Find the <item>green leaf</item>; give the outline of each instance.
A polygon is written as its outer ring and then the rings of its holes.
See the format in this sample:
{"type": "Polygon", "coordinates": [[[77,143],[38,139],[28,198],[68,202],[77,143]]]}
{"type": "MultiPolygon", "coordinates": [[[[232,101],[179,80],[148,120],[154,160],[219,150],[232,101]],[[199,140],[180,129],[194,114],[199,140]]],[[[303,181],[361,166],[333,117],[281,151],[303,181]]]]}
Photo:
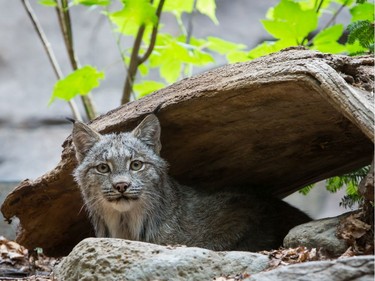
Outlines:
{"type": "Polygon", "coordinates": [[[350,6],[354,3],[354,0],[333,0],[333,2],[340,3],[338,4],[344,5],[349,7],[350,6]]]}
{"type": "Polygon", "coordinates": [[[173,14],[178,18],[181,19],[181,16],[183,12],[190,13],[193,11],[194,0],[166,0],[164,5],[163,7],[163,11],[165,12],[169,12],[173,14]]]}
{"type": "Polygon", "coordinates": [[[203,41],[192,37],[191,42],[197,46],[185,43],[187,37],[183,36],[175,38],[169,34],[159,33],[156,42],[154,50],[150,57],[150,67],[159,67],[160,75],[169,83],[175,82],[179,77],[181,72],[182,64],[205,65],[214,61],[211,55],[202,50],[203,41]]]}
{"type": "Polygon", "coordinates": [[[138,68],[142,76],[146,76],[149,72],[149,67],[144,63],[140,65],[139,66],[138,68]]]}
{"type": "Polygon", "coordinates": [[[351,181],[347,184],[346,188],[346,192],[349,196],[353,195],[357,195],[358,193],[358,188],[355,182],[351,181]]]}
{"type": "Polygon", "coordinates": [[[180,76],[182,64],[180,61],[176,60],[166,60],[160,67],[160,74],[168,83],[172,83],[178,80],[179,76],[180,76]]]}
{"type": "Polygon", "coordinates": [[[56,0],[38,0],[38,4],[49,7],[56,7],[57,5],[56,0]]]}
{"type": "Polygon", "coordinates": [[[246,48],[246,45],[242,44],[238,44],[228,41],[215,37],[210,36],[207,38],[208,44],[208,49],[209,49],[220,54],[224,55],[230,52],[241,50],[246,48]]]}
{"type": "Polygon", "coordinates": [[[135,91],[137,100],[138,99],[141,98],[153,92],[163,88],[166,86],[162,83],[154,81],[143,81],[143,82],[135,84],[133,87],[134,92],[135,91]]]}
{"type": "Polygon", "coordinates": [[[304,195],[307,195],[315,185],[316,184],[312,184],[308,185],[299,190],[298,192],[304,195]]]}
{"type": "Polygon", "coordinates": [[[345,51],[346,50],[345,46],[340,44],[337,42],[342,35],[344,28],[342,24],[339,24],[332,26],[325,29],[321,31],[314,37],[312,49],[318,50],[322,52],[329,53],[341,53],[345,51]]]}
{"type": "Polygon", "coordinates": [[[313,42],[315,44],[320,44],[335,41],[337,41],[342,35],[344,28],[342,24],[337,24],[322,30],[314,37],[313,42]]]}
{"type": "Polygon", "coordinates": [[[276,52],[288,47],[293,46],[292,42],[288,40],[280,40],[276,41],[266,41],[260,44],[251,50],[249,51],[248,55],[250,59],[254,59],[263,56],[276,52]]]}
{"type": "MultiPolygon", "coordinates": [[[[311,0],[307,0],[299,2],[300,5],[303,10],[317,10],[319,3],[320,5],[320,0],[319,1],[311,0]]],[[[324,0],[321,4],[320,9],[320,13],[330,6],[331,2],[336,0],[324,0]]],[[[340,1],[342,0],[337,0],[340,1]]]]}
{"type": "Polygon", "coordinates": [[[360,44],[359,40],[355,40],[355,42],[351,44],[347,43],[346,45],[345,43],[345,47],[349,55],[353,56],[354,55],[359,55],[365,53],[368,49],[364,47],[360,44]]]}
{"type": "Polygon", "coordinates": [[[365,4],[361,4],[357,5],[351,9],[350,10],[352,17],[351,21],[353,22],[361,20],[369,20],[370,22],[374,22],[374,4],[372,3],[363,3],[365,4]]]}
{"type": "Polygon", "coordinates": [[[349,44],[353,44],[356,40],[358,40],[361,46],[368,49],[373,52],[374,40],[374,24],[371,22],[367,20],[359,20],[361,21],[352,22],[348,27],[349,32],[348,41],[349,44]]]}
{"type": "Polygon", "coordinates": [[[79,5],[79,4],[87,6],[99,5],[104,6],[108,6],[110,4],[110,0],[74,0],[73,3],[73,5],[79,5]]]}
{"type": "Polygon", "coordinates": [[[112,23],[114,23],[117,27],[117,31],[126,35],[132,35],[134,36],[137,32],[139,27],[143,24],[148,25],[152,25],[157,22],[156,9],[151,4],[148,0],[122,0],[124,4],[123,9],[112,13],[108,13],[107,15],[112,23]]]}
{"type": "Polygon", "coordinates": [[[318,20],[318,16],[315,10],[303,10],[299,4],[289,0],[281,0],[279,4],[274,7],[272,14],[268,14],[270,19],[261,21],[266,31],[278,39],[289,40],[293,40],[295,44],[301,44],[303,38],[305,38],[309,33],[317,28],[318,20]]]}
{"type": "Polygon", "coordinates": [[[310,49],[321,51],[319,52],[335,54],[344,53],[347,49],[345,46],[337,42],[328,42],[326,43],[312,46],[312,48],[310,49]]]}
{"type": "Polygon", "coordinates": [[[198,0],[197,3],[197,10],[201,13],[206,15],[212,20],[214,24],[218,25],[219,23],[216,17],[216,5],[215,0],[198,0]]]}
{"type": "Polygon", "coordinates": [[[334,193],[336,192],[343,187],[345,183],[343,179],[344,178],[338,177],[333,177],[326,180],[326,188],[329,192],[334,193]]]}
{"type": "Polygon", "coordinates": [[[232,51],[226,54],[226,58],[228,62],[229,63],[233,63],[249,61],[250,59],[248,52],[242,51],[232,51]]]}
{"type": "Polygon", "coordinates": [[[55,98],[62,99],[68,101],[78,95],[85,95],[89,93],[93,89],[99,86],[99,80],[104,79],[104,73],[97,71],[97,69],[91,66],[85,66],[73,72],[64,78],[60,80],[55,84],[52,96],[49,103],[52,103],[55,98]]]}

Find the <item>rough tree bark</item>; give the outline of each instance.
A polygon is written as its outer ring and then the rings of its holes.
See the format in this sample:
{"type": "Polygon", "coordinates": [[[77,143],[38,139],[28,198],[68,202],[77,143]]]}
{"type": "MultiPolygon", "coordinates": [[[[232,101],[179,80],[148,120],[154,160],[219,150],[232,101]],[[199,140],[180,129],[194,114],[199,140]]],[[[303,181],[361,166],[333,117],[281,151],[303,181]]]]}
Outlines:
{"type": "MultiPolygon", "coordinates": [[[[308,184],[361,167],[370,163],[373,157],[374,123],[373,89],[374,75],[373,70],[374,60],[371,56],[355,57],[323,54],[302,49],[290,49],[246,63],[228,65],[176,83],[140,100],[124,105],[94,120],[90,126],[103,133],[118,132],[131,129],[147,114],[159,108],[158,114],[162,127],[162,155],[170,162],[170,174],[182,183],[213,190],[242,186],[248,192],[256,188],[283,197],[308,184]]],[[[15,216],[20,219],[21,227],[16,240],[28,248],[41,247],[50,255],[67,254],[80,240],[93,234],[84,210],[78,189],[71,175],[76,163],[70,136],[63,144],[62,158],[56,168],[37,179],[24,181],[7,197],[1,209],[5,218],[10,219],[15,216]]]]}

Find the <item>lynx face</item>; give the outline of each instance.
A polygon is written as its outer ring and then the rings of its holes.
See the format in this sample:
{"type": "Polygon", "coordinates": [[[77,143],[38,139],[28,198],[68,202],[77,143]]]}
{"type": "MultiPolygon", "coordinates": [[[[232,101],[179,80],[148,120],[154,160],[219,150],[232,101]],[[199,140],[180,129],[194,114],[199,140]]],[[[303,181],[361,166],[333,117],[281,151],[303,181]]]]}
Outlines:
{"type": "Polygon", "coordinates": [[[159,157],[160,145],[160,126],[156,118],[149,117],[145,119],[133,132],[117,134],[101,135],[91,129],[82,123],[76,123],[73,132],[73,141],[75,145],[77,158],[80,163],[75,172],[75,177],[81,189],[86,205],[90,208],[94,208],[98,204],[104,208],[113,208],[121,212],[127,211],[149,197],[151,197],[155,194],[154,190],[160,181],[160,174],[166,170],[166,162],[159,157]]]}

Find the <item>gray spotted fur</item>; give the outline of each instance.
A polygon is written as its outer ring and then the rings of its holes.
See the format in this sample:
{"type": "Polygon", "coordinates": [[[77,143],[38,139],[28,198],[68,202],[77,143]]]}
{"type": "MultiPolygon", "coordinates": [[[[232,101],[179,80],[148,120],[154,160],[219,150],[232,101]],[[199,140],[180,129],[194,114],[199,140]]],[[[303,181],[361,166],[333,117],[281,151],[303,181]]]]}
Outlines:
{"type": "Polygon", "coordinates": [[[115,134],[101,135],[79,121],[74,124],[73,139],[79,164],[73,174],[79,186],[97,236],[129,239],[161,244],[179,244],[202,247],[214,250],[244,250],[255,251],[280,247],[284,237],[290,228],[309,220],[306,215],[282,201],[273,197],[223,192],[211,194],[199,191],[189,187],[180,185],[167,174],[168,164],[160,156],[160,124],[155,115],[149,115],[131,132],[115,134]],[[119,182],[130,183],[130,187],[122,194],[113,186],[119,182]],[[143,161],[144,165],[141,170],[135,171],[130,168],[130,163],[135,160],[143,161]],[[112,170],[108,173],[98,173],[97,168],[100,163],[108,164],[112,170]]]}

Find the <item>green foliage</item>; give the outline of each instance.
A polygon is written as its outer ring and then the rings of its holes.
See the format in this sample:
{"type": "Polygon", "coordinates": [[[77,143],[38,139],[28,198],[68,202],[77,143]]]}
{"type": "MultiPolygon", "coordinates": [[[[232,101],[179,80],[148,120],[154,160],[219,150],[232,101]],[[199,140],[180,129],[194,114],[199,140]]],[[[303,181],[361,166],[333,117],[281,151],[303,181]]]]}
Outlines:
{"type": "Polygon", "coordinates": [[[270,40],[263,42],[247,53],[247,58],[252,59],[278,51],[284,48],[301,45],[316,50],[329,53],[344,53],[352,55],[362,52],[373,52],[373,44],[374,4],[361,1],[354,2],[354,0],[326,0],[322,1],[308,0],[281,0],[276,6],[269,9],[266,18],[268,19],[262,21],[263,26],[268,33],[274,37],[274,40],[270,40]],[[344,36],[345,29],[342,24],[338,24],[327,26],[318,32],[316,31],[320,19],[323,14],[332,14],[332,20],[328,21],[332,24],[340,11],[341,13],[343,7],[350,9],[352,15],[351,24],[348,31],[355,33],[352,36],[350,32],[349,38],[355,38],[346,44],[339,43],[339,40],[344,36]],[[332,11],[334,1],[342,6],[332,11]],[[367,20],[366,26],[355,22],[359,20],[367,20]],[[360,37],[362,41],[358,41],[360,37]]]}
{"type": "Polygon", "coordinates": [[[350,9],[350,12],[352,16],[351,21],[347,28],[349,32],[348,41],[346,45],[348,50],[350,54],[361,54],[367,52],[374,53],[374,4],[362,2],[350,9]]]}
{"type": "MultiPolygon", "coordinates": [[[[183,13],[192,13],[194,8],[194,0],[167,0],[164,6],[163,11],[171,13],[176,16],[177,20],[180,21],[183,13]]],[[[216,17],[216,4],[215,0],[198,0],[197,3],[197,9],[200,13],[205,15],[209,17],[215,24],[218,24],[218,21],[216,17]]]]}
{"type": "Polygon", "coordinates": [[[360,20],[350,24],[348,27],[349,32],[348,41],[349,44],[354,44],[357,39],[360,45],[360,46],[366,49],[368,49],[372,52],[374,52],[374,24],[367,20],[360,20]]]}
{"type": "MultiPolygon", "coordinates": [[[[157,68],[161,77],[169,84],[174,82],[186,75],[191,75],[192,67],[200,67],[214,62],[213,56],[206,51],[224,53],[220,51],[215,51],[214,48],[225,48],[222,45],[231,43],[222,41],[218,38],[211,37],[204,39],[199,39],[189,34],[187,29],[182,22],[182,15],[196,11],[209,17],[213,23],[218,24],[216,16],[216,0],[166,0],[163,7],[163,12],[172,14],[176,18],[176,22],[181,30],[181,34],[176,36],[159,31],[156,35],[156,40],[152,43],[153,28],[157,26],[159,21],[157,11],[161,0],[152,1],[148,0],[119,0],[121,6],[114,11],[110,11],[111,0],[70,0],[69,10],[77,5],[92,6],[103,6],[102,14],[106,16],[113,25],[113,30],[118,37],[117,42],[122,55],[123,62],[128,69],[134,59],[131,55],[134,49],[137,48],[138,54],[138,59],[151,48],[151,54],[145,61],[137,66],[136,72],[140,72],[141,77],[135,77],[142,80],[134,82],[135,97],[139,98],[166,85],[162,83],[146,80],[151,68],[157,68]],[[122,37],[131,37],[135,39],[142,26],[145,26],[140,46],[124,47],[121,43],[125,41],[122,37]]],[[[75,72],[64,79],[56,83],[50,102],[58,98],[66,100],[72,99],[77,95],[84,95],[88,93],[82,89],[83,85],[77,87],[77,75],[81,72],[75,72]],[[69,83],[72,83],[69,90],[69,83]]],[[[235,52],[247,46],[232,43],[231,47],[232,51],[225,54],[229,59],[239,59],[235,52]]],[[[41,5],[54,7],[59,3],[55,0],[38,0],[41,5]]],[[[91,73],[97,87],[99,80],[95,73],[91,73]]]]}
{"type": "Polygon", "coordinates": [[[165,87],[165,84],[159,82],[153,81],[143,81],[134,85],[134,90],[136,94],[136,98],[141,98],[153,92],[163,88],[165,87]]]}
{"type": "Polygon", "coordinates": [[[301,45],[305,37],[311,32],[317,28],[318,21],[318,17],[317,13],[313,10],[303,10],[299,4],[290,0],[281,0],[268,14],[269,19],[261,21],[263,25],[267,32],[277,39],[287,42],[291,45],[301,45]]]}
{"type": "Polygon", "coordinates": [[[307,195],[312,189],[312,187],[313,189],[315,185],[313,184],[309,184],[311,185],[308,185],[299,190],[299,194],[300,193],[304,195],[307,195]]]}
{"type": "Polygon", "coordinates": [[[57,98],[68,101],[78,95],[86,95],[93,89],[99,86],[99,80],[104,79],[104,73],[98,71],[94,67],[90,66],[85,66],[73,72],[64,78],[60,80],[55,84],[52,96],[49,103],[53,102],[57,98]]]}
{"type": "Polygon", "coordinates": [[[90,6],[97,5],[106,6],[110,4],[110,0],[73,0],[73,5],[77,5],[82,4],[80,5],[90,6]]]}
{"type": "Polygon", "coordinates": [[[38,0],[38,4],[49,7],[56,7],[57,5],[56,0],[38,0]]]}
{"type": "MultiPolygon", "coordinates": [[[[138,56],[144,55],[152,44],[152,51],[147,60],[138,66],[136,71],[141,73],[141,77],[135,76],[137,80],[134,85],[143,85],[150,90],[149,83],[144,84],[151,68],[157,69],[167,85],[185,76],[191,75],[193,67],[201,67],[214,63],[212,52],[224,56],[229,63],[242,62],[272,53],[291,46],[303,45],[312,49],[332,53],[345,53],[354,54],[373,51],[373,3],[357,3],[353,0],[326,0],[322,1],[310,0],[282,0],[275,6],[270,8],[265,19],[261,21],[265,30],[275,39],[266,41],[250,50],[243,44],[234,43],[223,39],[210,36],[206,38],[196,38],[189,33],[182,21],[182,15],[197,11],[209,17],[217,25],[215,0],[197,0],[194,7],[195,0],[166,0],[163,9],[163,13],[169,13],[176,17],[176,22],[180,28],[181,34],[176,36],[163,32],[163,28],[157,33],[155,43],[151,40],[153,29],[158,23],[157,9],[161,0],[152,1],[148,0],[120,0],[121,7],[114,11],[109,11],[110,0],[72,0],[72,5],[101,6],[105,7],[103,13],[110,20],[118,37],[118,45],[123,57],[124,64],[129,67],[131,63],[131,55],[134,48],[125,47],[120,43],[125,41],[122,37],[136,37],[143,24],[145,28],[139,47],[138,56]],[[345,30],[343,24],[330,25],[317,32],[318,23],[323,13],[333,13],[333,17],[337,16],[338,9],[332,12],[333,1],[349,9],[352,15],[352,22],[347,29],[350,31],[348,43],[344,44],[338,43],[345,30]]],[[[137,88],[135,97],[142,97],[148,92],[137,88]]],[[[38,0],[45,5],[54,5],[56,0],[38,0]]]]}
{"type": "Polygon", "coordinates": [[[182,35],[178,37],[173,37],[172,35],[164,33],[158,34],[158,35],[154,49],[154,51],[150,57],[150,67],[155,68],[159,68],[160,77],[164,78],[167,83],[172,83],[178,80],[181,75],[184,63],[185,64],[201,66],[214,62],[214,60],[212,56],[201,49],[202,45],[206,43],[204,40],[197,40],[193,37],[190,44],[185,43],[186,41],[186,36],[182,35]]]}
{"type": "MultiPolygon", "coordinates": [[[[158,32],[153,50],[148,60],[139,66],[139,70],[143,76],[147,76],[150,68],[157,68],[161,77],[169,84],[176,81],[185,75],[189,75],[193,66],[203,66],[214,62],[213,57],[204,50],[210,44],[207,39],[198,39],[192,36],[188,40],[186,28],[183,26],[181,18],[183,13],[192,13],[194,9],[194,0],[177,0],[173,1],[167,0],[164,5],[163,12],[170,13],[175,16],[181,30],[182,34],[177,36],[173,36],[167,33],[158,32]]],[[[156,21],[155,14],[159,1],[155,1],[152,5],[149,0],[137,0],[139,6],[131,9],[126,0],[121,10],[112,12],[106,14],[111,22],[116,26],[116,31],[122,35],[135,37],[141,25],[145,23],[146,27],[139,54],[144,54],[151,43],[150,39],[152,30],[151,27],[155,25],[156,21]]],[[[214,23],[218,24],[215,13],[216,5],[214,0],[198,0],[196,10],[203,14],[207,15],[214,23]]],[[[124,55],[123,59],[126,64],[130,65],[130,58],[133,48],[124,49],[120,44],[119,47],[124,55]]],[[[140,94],[138,87],[136,97],[142,97],[147,91],[140,94]]],[[[143,84],[141,82],[137,85],[150,85],[149,83],[143,84]]]]}
{"type": "Polygon", "coordinates": [[[156,9],[148,0],[123,0],[123,7],[122,9],[112,13],[106,13],[112,23],[117,27],[117,31],[126,35],[131,35],[135,36],[140,26],[144,24],[147,25],[152,25],[157,22],[156,9]]]}
{"type": "MultiPolygon", "coordinates": [[[[346,188],[346,194],[339,205],[346,207],[352,207],[354,203],[359,202],[363,199],[358,192],[358,186],[362,179],[368,174],[370,170],[370,166],[366,166],[358,170],[341,176],[332,177],[326,180],[326,188],[329,192],[334,193],[343,188],[346,188]]],[[[305,187],[298,191],[304,195],[307,195],[314,186],[314,184],[305,187]]]]}
{"type": "Polygon", "coordinates": [[[325,29],[324,29],[315,36],[312,41],[313,43],[312,49],[314,49],[318,50],[322,52],[335,53],[341,53],[345,51],[346,50],[344,45],[338,43],[338,41],[342,35],[344,28],[345,27],[341,24],[337,24],[332,26],[325,29]]]}
{"type": "Polygon", "coordinates": [[[352,16],[351,22],[359,21],[363,20],[367,20],[373,22],[374,20],[374,4],[372,3],[365,3],[357,5],[350,9],[350,12],[352,16]]]}
{"type": "Polygon", "coordinates": [[[207,16],[217,25],[219,24],[218,20],[216,17],[216,4],[215,0],[198,0],[197,3],[197,10],[201,13],[207,16]]]}

